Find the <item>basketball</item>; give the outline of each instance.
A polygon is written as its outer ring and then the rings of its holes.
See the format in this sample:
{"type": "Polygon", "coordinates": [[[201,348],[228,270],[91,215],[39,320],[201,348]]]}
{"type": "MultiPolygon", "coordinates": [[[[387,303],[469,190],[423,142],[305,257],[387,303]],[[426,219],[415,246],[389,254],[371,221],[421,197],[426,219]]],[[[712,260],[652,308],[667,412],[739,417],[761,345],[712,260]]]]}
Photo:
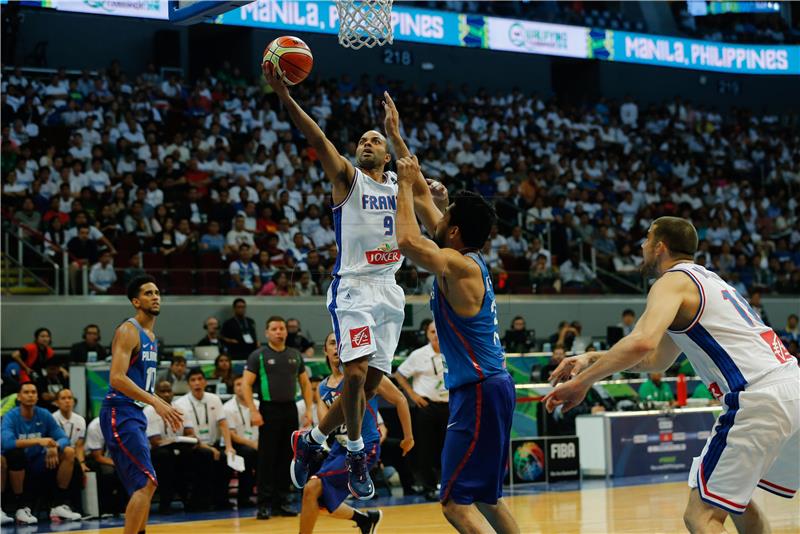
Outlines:
{"type": "Polygon", "coordinates": [[[294,85],[303,81],[311,72],[313,65],[313,56],[307,44],[299,38],[292,36],[283,36],[275,39],[265,49],[262,61],[262,70],[270,69],[273,74],[284,81],[288,85],[294,85]]]}

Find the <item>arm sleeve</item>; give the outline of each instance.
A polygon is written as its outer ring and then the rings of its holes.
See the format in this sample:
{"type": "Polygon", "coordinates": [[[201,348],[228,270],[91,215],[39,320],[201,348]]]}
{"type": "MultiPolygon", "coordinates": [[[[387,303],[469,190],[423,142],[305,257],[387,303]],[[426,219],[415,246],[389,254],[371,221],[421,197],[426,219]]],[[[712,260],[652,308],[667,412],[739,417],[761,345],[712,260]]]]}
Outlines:
{"type": "Polygon", "coordinates": [[[411,378],[417,374],[417,351],[413,351],[409,357],[398,367],[397,371],[404,377],[407,378],[411,378]]]}
{"type": "Polygon", "coordinates": [[[246,362],[245,369],[257,375],[258,375],[259,371],[259,351],[255,351],[249,355],[246,362]]]}

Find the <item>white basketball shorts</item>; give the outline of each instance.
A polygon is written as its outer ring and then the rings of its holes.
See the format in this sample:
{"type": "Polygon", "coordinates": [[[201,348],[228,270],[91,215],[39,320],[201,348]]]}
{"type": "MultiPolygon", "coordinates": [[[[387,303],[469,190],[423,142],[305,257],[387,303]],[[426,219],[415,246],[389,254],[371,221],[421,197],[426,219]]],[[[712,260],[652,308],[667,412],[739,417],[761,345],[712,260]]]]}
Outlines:
{"type": "Polygon", "coordinates": [[[690,487],[697,488],[703,501],[735,514],[744,513],[756,487],[786,498],[792,498],[800,487],[800,391],[800,383],[783,381],[735,393],[728,393],[723,398],[723,411],[717,420],[700,456],[694,459],[688,481],[690,487]]]}
{"type": "Polygon", "coordinates": [[[338,344],[340,360],[345,363],[370,355],[369,366],[391,374],[392,363],[399,340],[404,319],[405,294],[397,284],[349,277],[343,278],[336,277],[329,288],[327,302],[338,344]]]}

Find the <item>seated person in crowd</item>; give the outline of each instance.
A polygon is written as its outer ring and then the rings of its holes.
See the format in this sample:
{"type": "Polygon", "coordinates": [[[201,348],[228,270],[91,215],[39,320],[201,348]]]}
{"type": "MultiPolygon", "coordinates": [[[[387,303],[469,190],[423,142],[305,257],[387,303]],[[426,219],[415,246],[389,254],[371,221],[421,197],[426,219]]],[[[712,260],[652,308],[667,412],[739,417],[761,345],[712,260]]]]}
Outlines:
{"type": "Polygon", "coordinates": [[[550,375],[558,366],[565,357],[566,353],[563,343],[557,343],[554,348],[549,362],[539,370],[538,382],[549,382],[550,375]]]}
{"type": "Polygon", "coordinates": [[[228,509],[227,492],[231,471],[227,464],[227,456],[235,454],[228,425],[221,400],[217,395],[205,391],[207,384],[205,376],[200,368],[193,368],[188,374],[190,392],[174,401],[173,405],[183,413],[185,424],[192,425],[199,440],[198,457],[194,467],[204,474],[203,486],[196,489],[202,500],[200,504],[202,509],[207,509],[210,504],[206,499],[211,499],[216,509],[228,509]],[[224,442],[224,450],[219,445],[221,437],[224,442]]]}
{"type": "MultiPolygon", "coordinates": [[[[185,483],[187,478],[192,481],[192,488],[202,487],[199,482],[206,474],[194,468],[195,448],[197,441],[191,423],[185,418],[182,426],[175,430],[160,417],[152,406],[148,405],[144,408],[143,412],[147,420],[147,436],[151,444],[153,464],[157,474],[159,483],[159,514],[170,514],[170,506],[176,491],[183,490],[184,496],[188,489],[185,483]],[[181,436],[195,439],[195,443],[184,442],[176,439],[181,436]]],[[[173,399],[172,386],[168,380],[162,380],[156,385],[155,394],[170,405],[173,399]]],[[[185,507],[189,510],[201,510],[194,503],[184,498],[185,507]]]]}
{"type": "Polygon", "coordinates": [[[220,354],[215,358],[214,365],[214,369],[211,378],[215,379],[219,381],[217,391],[217,393],[231,393],[234,389],[234,376],[232,364],[230,356],[226,354],[220,354]]]}
{"type": "Polygon", "coordinates": [[[511,324],[511,329],[507,330],[503,339],[503,345],[507,353],[525,353],[531,351],[535,346],[535,331],[526,329],[526,324],[524,318],[520,316],[515,316],[511,324]]]}
{"type": "Polygon", "coordinates": [[[302,331],[300,321],[294,318],[287,319],[287,334],[286,345],[296,349],[305,357],[313,357],[314,353],[314,343],[302,331]]]}
{"type": "Polygon", "coordinates": [[[10,503],[5,503],[9,510],[13,510],[15,519],[23,524],[36,524],[39,520],[30,512],[35,496],[53,492],[50,517],[66,520],[78,520],[81,516],[71,510],[67,503],[69,497],[68,490],[76,464],[75,450],[70,444],[69,439],[53,417],[47,410],[37,407],[38,395],[35,385],[29,382],[21,383],[18,395],[19,406],[12,409],[2,418],[2,449],[3,463],[8,472],[11,485],[10,503]]]}
{"type": "Polygon", "coordinates": [[[172,390],[173,394],[178,395],[186,394],[190,390],[186,374],[186,360],[184,356],[180,355],[173,355],[169,369],[164,370],[158,373],[157,378],[157,383],[166,380],[172,385],[172,390]]]}
{"type": "Polygon", "coordinates": [[[214,346],[218,347],[220,353],[227,353],[227,348],[224,342],[220,336],[220,324],[218,319],[212,316],[206,319],[203,325],[203,329],[206,331],[206,335],[197,342],[194,346],[214,346]]]}
{"type": "Polygon", "coordinates": [[[59,356],[54,356],[45,362],[44,373],[37,377],[35,382],[39,395],[39,406],[51,412],[57,411],[56,398],[56,394],[61,390],[69,387],[69,381],[67,376],[62,371],[62,364],[65,363],[65,357],[59,356]]]}
{"type": "Polygon", "coordinates": [[[674,396],[671,387],[666,383],[662,382],[662,374],[657,372],[655,373],[650,373],[648,380],[641,385],[638,392],[639,398],[641,402],[667,402],[674,405],[674,396]]]}
{"type": "Polygon", "coordinates": [[[110,251],[105,250],[99,254],[99,261],[90,267],[89,280],[90,290],[92,294],[106,294],[116,281],[117,277],[114,267],[110,251]]]}
{"type": "Polygon", "coordinates": [[[104,361],[108,355],[107,349],[100,344],[101,335],[99,327],[95,324],[88,324],[83,331],[83,341],[73,344],[71,348],[69,360],[74,363],[83,363],[100,361],[104,361]]]}
{"type": "Polygon", "coordinates": [[[74,469],[70,487],[70,505],[77,510],[81,510],[81,491],[83,487],[83,474],[89,470],[86,464],[85,453],[86,421],[84,417],[74,412],[75,400],[71,390],[65,387],[57,393],[55,402],[58,408],[52,415],[70,441],[70,445],[75,449],[75,455],[80,469],[74,469]]]}
{"type": "Polygon", "coordinates": [[[230,263],[229,269],[230,279],[230,284],[232,288],[245,290],[251,294],[257,293],[261,287],[261,282],[258,265],[252,261],[252,248],[249,244],[243,243],[238,247],[238,258],[230,263]]]}
{"type": "Polygon", "coordinates": [[[38,328],[34,333],[34,341],[13,352],[11,356],[14,361],[20,366],[19,379],[20,383],[33,380],[31,375],[40,373],[44,367],[45,360],[53,357],[54,352],[51,346],[52,339],[51,332],[46,328],[38,328]]]}

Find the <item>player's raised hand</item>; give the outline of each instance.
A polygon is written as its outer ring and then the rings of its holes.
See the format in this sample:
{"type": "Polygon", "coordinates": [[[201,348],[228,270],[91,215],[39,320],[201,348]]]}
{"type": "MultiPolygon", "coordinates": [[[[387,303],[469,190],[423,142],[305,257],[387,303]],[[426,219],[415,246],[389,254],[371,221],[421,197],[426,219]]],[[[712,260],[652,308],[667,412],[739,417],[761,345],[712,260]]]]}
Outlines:
{"type": "Polygon", "coordinates": [[[401,158],[397,161],[397,169],[398,181],[412,183],[417,180],[420,173],[420,167],[416,156],[401,158]]]}
{"type": "Polygon", "coordinates": [[[426,182],[428,185],[434,204],[442,213],[449,204],[449,196],[447,188],[442,183],[438,181],[426,178],[426,182]]]}
{"type": "Polygon", "coordinates": [[[543,401],[548,412],[552,413],[557,406],[562,406],[562,411],[566,412],[573,408],[582,402],[591,384],[586,384],[578,378],[566,382],[558,385],[544,397],[543,401]]]}
{"type": "Polygon", "coordinates": [[[284,82],[284,81],[274,75],[274,67],[271,62],[265,62],[263,65],[263,73],[266,80],[278,96],[282,98],[289,95],[288,88],[284,82]]]}
{"type": "Polygon", "coordinates": [[[383,104],[385,112],[385,119],[384,124],[387,135],[399,135],[399,113],[393,100],[387,91],[385,91],[383,104]]]}
{"type": "Polygon", "coordinates": [[[153,406],[157,414],[176,432],[183,424],[183,413],[156,396],[156,401],[153,406]]]}

